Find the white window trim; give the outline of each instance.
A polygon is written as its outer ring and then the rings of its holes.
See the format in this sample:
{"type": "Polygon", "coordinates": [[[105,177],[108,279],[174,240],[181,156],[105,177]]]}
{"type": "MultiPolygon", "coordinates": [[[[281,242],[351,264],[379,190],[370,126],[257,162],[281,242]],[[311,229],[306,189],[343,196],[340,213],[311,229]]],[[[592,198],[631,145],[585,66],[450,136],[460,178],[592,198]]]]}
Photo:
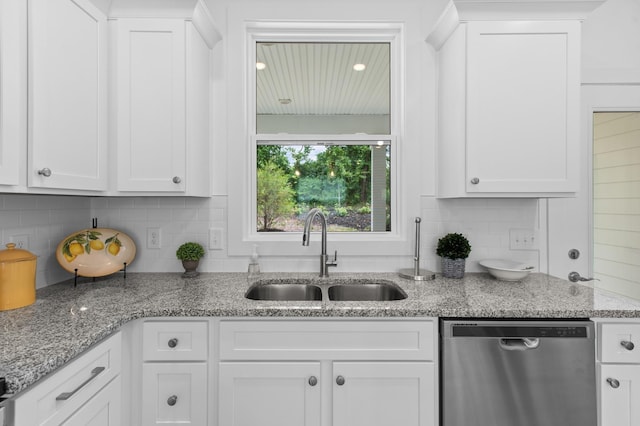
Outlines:
{"type": "MultiPolygon", "coordinates": [[[[403,204],[399,169],[401,163],[402,151],[404,67],[403,25],[399,23],[323,22],[259,22],[245,23],[245,49],[243,66],[244,80],[245,126],[245,144],[235,146],[230,155],[245,159],[233,165],[238,167],[230,174],[232,180],[229,185],[228,255],[249,255],[254,244],[260,245],[260,254],[285,256],[307,254],[301,247],[301,232],[272,233],[258,232],[256,228],[256,153],[257,141],[350,141],[391,140],[391,232],[341,233],[329,233],[329,251],[338,250],[339,255],[387,255],[392,252],[403,252],[406,247],[407,239],[403,216],[403,204]],[[256,43],[261,41],[285,42],[382,42],[391,44],[391,88],[390,105],[391,119],[389,135],[328,135],[256,134],[256,90],[255,85],[256,69],[254,65],[256,54],[256,43]]],[[[318,235],[311,238],[312,245],[321,243],[318,235]]]]}

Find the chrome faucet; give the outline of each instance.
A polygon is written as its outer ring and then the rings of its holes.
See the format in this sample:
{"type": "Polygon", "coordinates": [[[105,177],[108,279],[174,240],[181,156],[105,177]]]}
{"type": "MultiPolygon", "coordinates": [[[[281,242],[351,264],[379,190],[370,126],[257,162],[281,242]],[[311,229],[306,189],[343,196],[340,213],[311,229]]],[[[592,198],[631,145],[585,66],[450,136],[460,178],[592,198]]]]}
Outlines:
{"type": "Polygon", "coordinates": [[[310,241],[310,235],[312,223],[315,217],[317,216],[321,219],[322,233],[320,263],[320,277],[328,277],[328,268],[337,266],[337,250],[335,253],[333,261],[328,261],[327,248],[327,224],[325,215],[317,208],[313,208],[308,212],[305,222],[302,242],[303,246],[308,246],[310,241]]]}

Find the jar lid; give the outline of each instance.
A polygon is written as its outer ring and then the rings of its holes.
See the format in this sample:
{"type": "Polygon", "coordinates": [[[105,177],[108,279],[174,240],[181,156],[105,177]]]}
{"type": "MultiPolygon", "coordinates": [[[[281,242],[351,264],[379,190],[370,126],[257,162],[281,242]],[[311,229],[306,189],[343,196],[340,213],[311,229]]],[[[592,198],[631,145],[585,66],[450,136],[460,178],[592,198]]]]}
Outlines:
{"type": "Polygon", "coordinates": [[[0,262],[12,262],[32,260],[36,259],[35,255],[27,250],[21,249],[15,247],[15,243],[6,243],[7,250],[0,250],[0,262]]]}

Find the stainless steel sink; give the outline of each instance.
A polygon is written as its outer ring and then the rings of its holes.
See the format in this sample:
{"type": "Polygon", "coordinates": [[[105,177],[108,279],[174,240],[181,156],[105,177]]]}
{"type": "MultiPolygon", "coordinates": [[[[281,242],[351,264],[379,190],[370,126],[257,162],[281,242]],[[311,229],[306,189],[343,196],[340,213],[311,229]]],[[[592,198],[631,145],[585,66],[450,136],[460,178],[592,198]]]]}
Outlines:
{"type": "Polygon", "coordinates": [[[384,301],[401,300],[407,298],[407,294],[399,287],[391,283],[377,282],[375,283],[351,284],[342,284],[329,287],[328,292],[329,299],[335,301],[384,301]]]}
{"type": "Polygon", "coordinates": [[[258,283],[251,286],[245,295],[246,298],[254,300],[289,301],[322,301],[322,292],[321,288],[315,285],[295,283],[258,283]]]}

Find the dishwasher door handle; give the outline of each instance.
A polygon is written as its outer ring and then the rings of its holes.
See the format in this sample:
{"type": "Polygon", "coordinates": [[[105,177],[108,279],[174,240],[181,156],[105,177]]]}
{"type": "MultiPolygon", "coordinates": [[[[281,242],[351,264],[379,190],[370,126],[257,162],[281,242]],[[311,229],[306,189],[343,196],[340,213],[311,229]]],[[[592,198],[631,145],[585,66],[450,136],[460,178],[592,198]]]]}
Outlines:
{"type": "Polygon", "coordinates": [[[521,351],[534,349],[538,348],[540,342],[538,338],[500,338],[499,343],[500,347],[505,350],[516,351],[521,351]]]}

